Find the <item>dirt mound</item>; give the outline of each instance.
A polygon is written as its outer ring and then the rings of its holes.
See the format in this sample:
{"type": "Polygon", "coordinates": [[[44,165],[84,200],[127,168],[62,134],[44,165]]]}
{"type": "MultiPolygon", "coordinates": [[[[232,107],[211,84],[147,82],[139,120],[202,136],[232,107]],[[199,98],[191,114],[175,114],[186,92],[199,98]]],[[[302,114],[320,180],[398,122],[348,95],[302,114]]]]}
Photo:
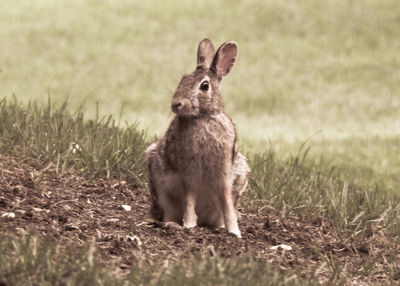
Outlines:
{"type": "Polygon", "coordinates": [[[177,261],[206,250],[211,255],[220,255],[224,257],[238,256],[246,254],[265,259],[269,262],[279,265],[282,269],[299,268],[306,273],[314,273],[317,268],[321,277],[329,275],[329,265],[322,267],[323,257],[331,255],[342,257],[343,265],[347,262],[347,267],[356,267],[359,262],[374,254],[372,249],[349,249],[340,244],[335,237],[328,222],[317,218],[314,222],[306,222],[294,217],[283,219],[272,213],[265,215],[242,209],[239,224],[244,238],[239,239],[221,229],[214,230],[205,228],[183,229],[179,227],[163,228],[161,224],[148,218],[149,198],[146,190],[122,181],[98,179],[89,180],[73,171],[69,170],[59,173],[53,164],[39,171],[31,165],[0,155],[0,211],[2,228],[6,228],[7,232],[0,233],[0,238],[10,232],[22,237],[29,233],[49,236],[61,246],[65,247],[77,242],[81,243],[94,238],[104,261],[117,261],[123,270],[139,260],[168,261],[177,261]]]}

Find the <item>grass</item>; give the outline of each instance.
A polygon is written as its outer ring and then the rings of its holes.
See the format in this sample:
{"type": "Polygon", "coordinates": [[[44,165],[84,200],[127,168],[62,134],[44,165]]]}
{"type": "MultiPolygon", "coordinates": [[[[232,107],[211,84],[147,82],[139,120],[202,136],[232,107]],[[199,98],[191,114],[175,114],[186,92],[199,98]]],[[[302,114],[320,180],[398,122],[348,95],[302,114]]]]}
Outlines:
{"type": "Polygon", "coordinates": [[[24,157],[42,167],[53,162],[61,172],[66,168],[75,168],[82,171],[91,176],[118,177],[144,186],[145,181],[144,166],[145,132],[137,130],[136,125],[130,125],[122,130],[117,122],[110,117],[97,117],[93,120],[84,120],[83,114],[79,111],[74,117],[66,111],[66,102],[57,109],[49,102],[46,109],[30,103],[26,109],[21,108],[16,101],[9,104],[4,98],[0,103],[0,133],[2,137],[0,144],[0,150],[4,153],[20,157],[24,157]]]}
{"type": "MultiPolygon", "coordinates": [[[[281,163],[273,153],[259,154],[254,156],[251,161],[252,175],[250,182],[251,197],[249,201],[257,205],[257,200],[261,199],[263,208],[266,201],[280,212],[284,218],[294,214],[306,220],[313,221],[316,217],[333,219],[337,236],[347,239],[346,234],[357,233],[358,239],[362,236],[368,236],[367,228],[371,225],[378,228],[382,227],[392,232],[393,237],[400,234],[400,226],[396,218],[400,215],[400,201],[398,196],[384,189],[366,189],[340,179],[340,174],[334,170],[327,174],[320,168],[307,166],[304,161],[308,152],[304,152],[301,156],[291,158],[281,163]],[[364,231],[358,231],[361,226],[364,231]]],[[[353,235],[349,237],[353,242],[355,238],[353,235]]]]}
{"type": "MultiPolygon", "coordinates": [[[[291,275],[284,275],[278,268],[256,259],[249,257],[226,259],[219,257],[211,258],[203,253],[189,262],[172,265],[165,264],[162,266],[150,264],[143,268],[136,264],[127,274],[116,273],[112,265],[102,265],[98,263],[98,254],[94,245],[89,242],[78,249],[69,249],[55,262],[54,257],[60,255],[55,247],[49,246],[45,240],[34,237],[28,237],[22,242],[0,242],[0,249],[5,257],[14,257],[16,259],[4,260],[0,267],[0,283],[9,283],[7,285],[172,285],[242,285],[243,281],[247,281],[253,285],[296,285],[307,282],[304,278],[298,277],[294,271],[291,275]]],[[[307,281],[308,285],[317,285],[315,278],[307,281]]]]}
{"type": "MultiPolygon", "coordinates": [[[[74,115],[68,114],[66,102],[57,108],[49,102],[46,107],[41,107],[36,104],[28,104],[28,108],[22,108],[16,100],[9,102],[4,99],[0,103],[0,152],[18,157],[23,157],[42,168],[49,164],[55,164],[61,173],[65,168],[74,168],[85,173],[89,176],[124,179],[143,187],[146,183],[144,150],[149,144],[146,134],[138,129],[136,125],[128,125],[123,128],[111,117],[98,117],[94,120],[85,120],[83,113],[79,111],[74,115]]],[[[291,212],[304,217],[311,217],[317,214],[336,219],[340,216],[343,221],[351,221],[357,216],[357,222],[362,219],[366,221],[378,218],[382,213],[394,217],[400,214],[400,203],[399,196],[385,189],[360,187],[342,179],[341,171],[333,169],[327,171],[324,164],[318,166],[306,161],[310,148],[299,151],[297,155],[282,161],[272,152],[249,155],[252,174],[250,181],[250,196],[249,203],[256,207],[257,200],[267,201],[281,212],[283,217],[291,212]],[[363,216],[358,215],[362,212],[363,216]]],[[[387,224],[396,228],[396,234],[400,234],[400,225],[394,220],[387,224]]]]}
{"type": "MultiPolygon", "coordinates": [[[[208,36],[218,45],[227,40],[236,40],[239,47],[239,60],[233,71],[224,82],[223,87],[226,108],[236,122],[241,150],[250,154],[252,170],[251,189],[246,201],[249,207],[261,209],[265,204],[279,211],[283,217],[293,214],[308,219],[313,216],[330,218],[344,243],[366,242],[369,229],[381,229],[394,237],[399,234],[400,138],[400,59],[398,55],[400,48],[400,3],[394,0],[286,1],[186,1],[178,5],[172,1],[75,1],[4,1],[0,13],[0,39],[0,68],[0,151],[26,160],[41,167],[54,163],[61,172],[66,168],[76,168],[88,176],[117,177],[145,187],[143,151],[152,135],[161,135],[172,115],[168,108],[170,97],[183,74],[193,70],[197,42],[208,36]]],[[[205,263],[200,275],[208,275],[209,283],[219,283],[209,269],[216,269],[226,262],[225,278],[241,269],[238,265],[249,263],[253,267],[268,267],[264,277],[246,271],[254,280],[276,277],[276,284],[298,284],[296,273],[284,273],[249,258],[249,261],[217,260],[205,263]]],[[[138,284],[151,280],[156,283],[193,282],[186,274],[197,268],[172,266],[166,280],[158,280],[140,269],[129,277],[138,284]]],[[[90,273],[78,268],[77,273],[85,273],[99,284],[117,283],[113,274],[90,273]]],[[[36,270],[43,269],[56,275],[51,261],[41,268],[51,250],[45,248],[36,270]]],[[[397,276],[399,265],[389,260],[395,255],[387,254],[391,277],[397,276]]],[[[29,255],[30,248],[18,243],[9,249],[19,250],[26,249],[21,259],[29,255]]],[[[17,262],[11,259],[6,272],[18,270],[17,262]]],[[[84,258],[75,258],[84,269],[89,269],[84,258]]],[[[73,276],[70,285],[80,281],[79,276],[73,276]]],[[[48,277],[41,277],[43,284],[53,280],[48,277]]],[[[8,249],[10,244],[2,244],[3,249],[8,249]]]]}
{"type": "MultiPolygon", "coordinates": [[[[358,249],[368,246],[369,240],[374,233],[384,231],[389,239],[394,239],[400,232],[398,218],[400,211],[400,197],[386,189],[366,189],[340,179],[340,173],[334,170],[327,174],[321,167],[307,165],[307,148],[294,157],[282,161],[273,153],[256,154],[250,157],[252,172],[249,191],[244,200],[244,207],[278,212],[283,218],[293,216],[312,221],[316,218],[327,219],[332,224],[335,236],[347,249],[358,249]]],[[[109,117],[85,121],[81,112],[71,115],[66,111],[66,104],[56,108],[50,104],[45,107],[29,104],[29,108],[21,107],[16,101],[8,102],[4,99],[0,105],[0,151],[25,160],[42,168],[49,164],[58,164],[60,173],[66,168],[75,168],[88,176],[125,179],[145,188],[144,163],[144,149],[148,142],[143,132],[138,131],[136,126],[127,126],[122,129],[109,117]]],[[[253,285],[265,285],[265,279],[270,279],[272,285],[299,285],[306,279],[310,284],[317,283],[317,273],[298,273],[295,269],[283,272],[264,261],[249,257],[224,259],[220,257],[193,258],[181,265],[169,265],[164,269],[165,273],[157,275],[160,265],[146,264],[134,266],[128,275],[117,274],[111,265],[103,265],[93,256],[96,248],[75,246],[67,256],[57,252],[57,244],[50,244],[41,238],[29,238],[24,242],[15,242],[12,236],[3,241],[0,247],[7,262],[0,267],[0,278],[12,285],[19,285],[19,281],[29,281],[45,285],[116,285],[122,282],[151,285],[196,285],[200,281],[214,285],[237,285],[248,279],[254,281],[253,285]]],[[[372,275],[374,261],[367,260],[351,271],[341,269],[340,262],[321,251],[321,256],[331,268],[330,273],[332,281],[349,281],[355,277],[372,275]]],[[[399,266],[395,258],[398,253],[382,250],[387,263],[384,267],[390,277],[397,277],[399,266]]]]}
{"type": "Polygon", "coordinates": [[[228,1],[186,1],[178,5],[173,1],[126,1],[122,2],[102,1],[94,5],[90,0],[77,2],[40,0],[35,2],[5,1],[0,15],[0,37],[8,40],[0,42],[0,81],[0,97],[9,97],[14,93],[22,102],[33,101],[45,104],[49,95],[54,103],[62,103],[67,98],[72,112],[83,104],[83,112],[92,119],[98,116],[94,102],[98,102],[103,115],[118,117],[123,109],[122,121],[139,122],[140,129],[148,129],[149,134],[163,134],[170,117],[169,100],[183,73],[193,71],[197,44],[204,37],[210,37],[217,45],[232,39],[239,43],[239,62],[223,84],[226,107],[237,124],[241,146],[250,152],[264,152],[271,147],[282,157],[293,155],[307,138],[311,138],[312,149],[309,156],[318,161],[322,155],[328,168],[333,166],[350,171],[347,180],[357,179],[356,183],[371,187],[377,184],[398,192],[400,155],[396,147],[400,139],[399,61],[400,4],[393,0],[378,0],[358,1],[346,0],[323,2],[312,0],[303,2],[251,1],[244,3],[228,1]]]}

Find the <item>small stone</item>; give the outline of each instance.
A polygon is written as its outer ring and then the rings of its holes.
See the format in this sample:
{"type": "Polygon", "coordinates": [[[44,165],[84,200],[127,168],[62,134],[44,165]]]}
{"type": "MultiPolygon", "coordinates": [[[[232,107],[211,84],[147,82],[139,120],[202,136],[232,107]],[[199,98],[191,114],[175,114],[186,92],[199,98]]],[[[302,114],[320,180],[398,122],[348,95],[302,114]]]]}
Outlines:
{"type": "Polygon", "coordinates": [[[276,245],[269,248],[272,250],[274,250],[281,249],[289,251],[292,250],[292,247],[288,245],[282,244],[278,244],[280,245],[276,245]]]}
{"type": "Polygon", "coordinates": [[[122,205],[122,208],[127,211],[131,211],[131,206],[129,205],[122,205]]]}
{"type": "Polygon", "coordinates": [[[27,212],[26,211],[21,209],[16,210],[15,212],[20,214],[23,215],[27,212]]]}
{"type": "Polygon", "coordinates": [[[132,241],[135,242],[138,247],[141,247],[143,244],[139,237],[136,235],[127,235],[126,237],[128,241],[132,241]]]}
{"type": "Polygon", "coordinates": [[[6,212],[2,214],[1,217],[3,217],[11,219],[15,218],[15,213],[13,212],[6,212]]]}

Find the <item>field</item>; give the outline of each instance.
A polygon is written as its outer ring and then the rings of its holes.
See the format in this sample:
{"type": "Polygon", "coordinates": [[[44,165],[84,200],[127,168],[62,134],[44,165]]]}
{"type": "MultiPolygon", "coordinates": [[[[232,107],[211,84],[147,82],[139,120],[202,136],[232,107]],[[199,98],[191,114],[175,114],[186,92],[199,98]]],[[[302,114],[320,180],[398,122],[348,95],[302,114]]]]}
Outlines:
{"type": "Polygon", "coordinates": [[[394,284],[400,279],[399,233],[400,191],[400,2],[387,0],[349,1],[186,1],[178,4],[172,1],[4,1],[0,10],[0,124],[0,250],[5,262],[0,267],[0,285],[62,285],[179,284],[198,285],[211,284],[238,285],[248,281],[251,285],[346,284],[394,284]],[[249,190],[242,201],[240,226],[244,235],[241,241],[225,233],[200,228],[188,231],[162,228],[147,217],[148,195],[143,153],[146,146],[164,131],[172,117],[169,101],[182,75],[194,71],[197,43],[207,36],[217,46],[227,40],[236,40],[239,48],[238,62],[223,84],[225,107],[236,123],[240,148],[250,159],[252,174],[249,190]],[[290,245],[292,250],[271,250],[278,244],[290,245]],[[121,205],[132,206],[132,212],[125,211],[121,205]]]}

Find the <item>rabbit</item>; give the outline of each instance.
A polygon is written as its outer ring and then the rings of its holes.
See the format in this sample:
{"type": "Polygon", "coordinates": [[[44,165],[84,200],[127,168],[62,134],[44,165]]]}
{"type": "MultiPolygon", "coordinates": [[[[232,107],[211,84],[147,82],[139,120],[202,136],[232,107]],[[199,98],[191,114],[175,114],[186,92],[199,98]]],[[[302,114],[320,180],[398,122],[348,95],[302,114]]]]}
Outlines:
{"type": "Polygon", "coordinates": [[[238,202],[240,197],[246,189],[250,170],[246,157],[237,150],[237,136],[235,126],[229,115],[224,111],[220,89],[222,79],[230,72],[235,63],[237,55],[237,45],[233,40],[222,44],[215,54],[212,42],[208,39],[204,39],[199,43],[197,55],[197,66],[194,72],[183,76],[172,98],[171,108],[175,115],[164,136],[157,142],[149,146],[146,151],[150,190],[152,203],[150,213],[154,219],[163,221],[165,225],[179,224],[186,228],[191,228],[196,226],[221,227],[226,227],[229,232],[241,237],[238,221],[238,202]]]}

